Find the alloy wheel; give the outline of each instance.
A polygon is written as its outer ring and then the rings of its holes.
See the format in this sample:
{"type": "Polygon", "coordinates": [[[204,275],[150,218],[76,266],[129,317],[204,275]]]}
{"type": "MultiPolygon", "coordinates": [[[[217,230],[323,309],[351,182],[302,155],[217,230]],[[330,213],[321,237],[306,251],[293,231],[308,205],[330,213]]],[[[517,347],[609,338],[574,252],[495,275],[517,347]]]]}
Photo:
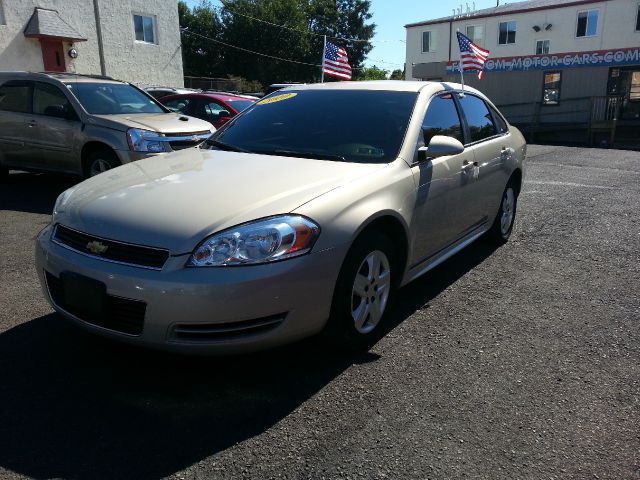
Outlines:
{"type": "Polygon", "coordinates": [[[111,165],[108,161],[104,159],[99,158],[95,159],[91,165],[90,172],[91,177],[99,174],[111,169],[111,165]]]}
{"type": "Polygon", "coordinates": [[[384,313],[391,287],[391,280],[390,263],[385,253],[379,250],[375,250],[366,256],[357,271],[352,289],[351,314],[355,328],[359,333],[366,334],[372,331],[379,323],[384,313]]]}
{"type": "Polygon", "coordinates": [[[500,226],[502,235],[507,235],[511,228],[514,217],[515,203],[515,195],[514,191],[512,187],[508,187],[505,191],[502,201],[501,210],[500,226]]]}

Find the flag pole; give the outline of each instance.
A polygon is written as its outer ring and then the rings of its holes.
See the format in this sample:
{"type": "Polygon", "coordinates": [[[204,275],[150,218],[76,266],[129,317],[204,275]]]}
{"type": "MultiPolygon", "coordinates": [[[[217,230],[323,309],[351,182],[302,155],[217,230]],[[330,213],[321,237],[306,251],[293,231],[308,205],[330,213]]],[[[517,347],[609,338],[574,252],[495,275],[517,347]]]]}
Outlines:
{"type": "MultiPolygon", "coordinates": [[[[462,96],[464,96],[464,72],[462,58],[462,53],[459,45],[459,67],[461,78],[462,92],[462,96]]],[[[457,34],[459,31],[459,29],[457,29],[457,34]]],[[[459,38],[458,41],[459,43],[459,38]]]]}
{"type": "Polygon", "coordinates": [[[321,83],[323,83],[324,79],[324,62],[326,51],[326,35],[324,35],[324,39],[323,50],[321,65],[321,83]]]}

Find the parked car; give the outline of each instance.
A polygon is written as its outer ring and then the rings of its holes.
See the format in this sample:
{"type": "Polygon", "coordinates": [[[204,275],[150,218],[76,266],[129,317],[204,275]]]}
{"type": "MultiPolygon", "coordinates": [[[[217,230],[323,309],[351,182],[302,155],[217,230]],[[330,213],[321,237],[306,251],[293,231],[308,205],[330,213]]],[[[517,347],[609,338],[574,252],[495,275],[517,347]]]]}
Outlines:
{"type": "Polygon", "coordinates": [[[213,124],[216,129],[228,122],[231,118],[250,106],[257,100],[239,95],[224,93],[203,92],[179,95],[173,95],[162,98],[162,102],[165,106],[173,111],[178,112],[208,121],[213,124]]]}
{"type": "Polygon", "coordinates": [[[55,171],[76,174],[89,177],[122,164],[147,157],[198,145],[208,138],[214,130],[211,123],[172,112],[139,89],[130,84],[104,77],[59,73],[0,72],[0,174],[10,169],[55,171]]]}
{"type": "Polygon", "coordinates": [[[52,221],[37,237],[36,262],[44,293],[58,312],[90,331],[136,344],[190,352],[234,352],[260,349],[290,342],[325,330],[337,343],[364,348],[377,336],[393,289],[407,284],[484,235],[503,244],[512,232],[525,166],[526,145],[523,137],[478,90],[456,84],[402,81],[321,83],[291,88],[261,100],[228,123],[208,140],[209,149],[193,149],[139,162],[90,179],[62,193],[55,204],[52,221]]]}
{"type": "Polygon", "coordinates": [[[156,86],[138,86],[156,99],[159,100],[166,96],[180,94],[199,92],[200,90],[185,88],[179,88],[156,86]]]}

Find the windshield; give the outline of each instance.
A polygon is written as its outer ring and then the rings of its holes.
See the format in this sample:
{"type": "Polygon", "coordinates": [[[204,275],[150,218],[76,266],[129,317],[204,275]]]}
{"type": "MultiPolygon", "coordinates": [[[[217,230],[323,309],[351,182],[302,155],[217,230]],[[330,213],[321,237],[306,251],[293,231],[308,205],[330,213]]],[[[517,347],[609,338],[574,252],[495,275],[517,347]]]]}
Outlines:
{"type": "Polygon", "coordinates": [[[297,91],[278,92],[257,102],[242,114],[236,117],[212,137],[212,144],[222,148],[259,153],[367,163],[387,163],[397,158],[417,96],[416,92],[361,90],[301,90],[297,91]]]}
{"type": "Polygon", "coordinates": [[[225,101],[232,106],[239,112],[244,110],[249,107],[255,103],[255,101],[249,100],[241,100],[235,99],[231,100],[229,99],[225,101]]]}
{"type": "Polygon", "coordinates": [[[165,111],[148,97],[138,90],[127,84],[105,83],[79,83],[67,83],[68,88],[76,97],[86,111],[92,114],[126,114],[149,113],[162,113],[165,111]]]}

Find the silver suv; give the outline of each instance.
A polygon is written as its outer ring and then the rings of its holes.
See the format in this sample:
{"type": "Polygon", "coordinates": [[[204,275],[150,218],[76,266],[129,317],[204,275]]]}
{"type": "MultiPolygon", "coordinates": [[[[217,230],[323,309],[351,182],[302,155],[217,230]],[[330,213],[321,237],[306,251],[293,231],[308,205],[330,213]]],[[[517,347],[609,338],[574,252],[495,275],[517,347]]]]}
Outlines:
{"type": "Polygon", "coordinates": [[[135,86],[106,77],[60,73],[0,72],[0,177],[10,169],[56,171],[89,177],[128,162],[159,154],[196,146],[208,138],[215,129],[209,122],[172,112],[135,86]]]}

